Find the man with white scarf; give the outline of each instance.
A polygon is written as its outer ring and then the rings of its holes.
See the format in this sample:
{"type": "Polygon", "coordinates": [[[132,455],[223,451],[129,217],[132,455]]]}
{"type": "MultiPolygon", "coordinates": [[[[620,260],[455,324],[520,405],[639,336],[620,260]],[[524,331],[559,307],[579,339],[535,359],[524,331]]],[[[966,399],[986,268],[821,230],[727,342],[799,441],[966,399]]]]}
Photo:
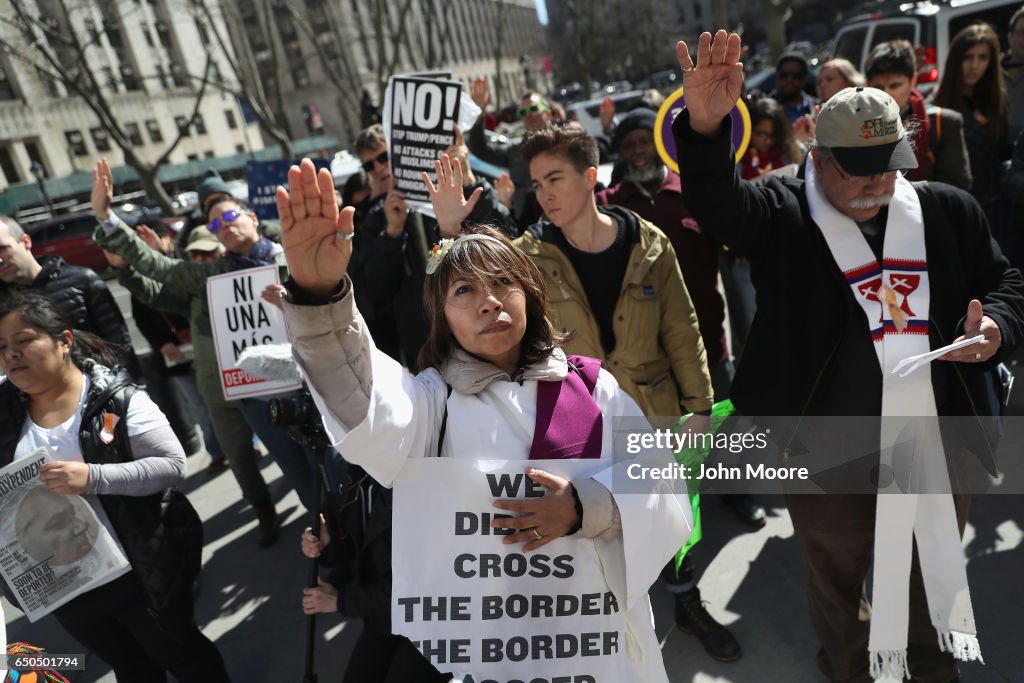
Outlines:
{"type": "MultiPolygon", "coordinates": [[[[821,644],[817,665],[832,682],[862,682],[887,677],[933,683],[959,681],[955,659],[981,659],[959,535],[963,533],[970,498],[952,490],[935,422],[940,415],[990,415],[994,370],[1001,354],[1012,350],[1024,332],[1024,280],[999,252],[979,204],[965,191],[939,183],[909,183],[900,172],[917,166],[896,102],[880,89],[849,88],[832,97],[818,115],[815,146],[798,178],[773,178],[756,185],[741,180],[734,166],[729,113],[741,95],[743,76],[739,35],[701,34],[695,63],[683,42],[676,46],[684,77],[686,109],[673,122],[685,203],[706,232],[750,259],[757,296],[757,313],[734,381],[732,399],[738,410],[746,415],[880,416],[880,432],[871,436],[888,465],[896,438],[891,427],[902,416],[920,416],[911,478],[928,486],[904,495],[843,494],[786,496],[805,567],[812,620],[821,644]],[[984,338],[911,373],[893,373],[901,360],[975,336],[984,338]],[[873,605],[865,600],[862,587],[874,562],[873,605]]],[[[882,481],[878,493],[891,493],[882,481]]],[[[844,443],[826,444],[840,451],[844,443]]]]}

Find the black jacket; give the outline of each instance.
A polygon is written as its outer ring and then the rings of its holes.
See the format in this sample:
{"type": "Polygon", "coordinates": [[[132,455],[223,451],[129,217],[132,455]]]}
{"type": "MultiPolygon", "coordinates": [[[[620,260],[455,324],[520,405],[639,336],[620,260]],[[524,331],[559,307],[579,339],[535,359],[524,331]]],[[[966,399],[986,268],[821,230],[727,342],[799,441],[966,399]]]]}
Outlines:
{"type": "MultiPolygon", "coordinates": [[[[753,284],[757,291],[757,312],[732,388],[732,399],[738,410],[749,415],[881,415],[882,375],[864,317],[818,226],[810,219],[803,179],[775,177],[756,185],[740,179],[730,147],[731,125],[727,116],[721,136],[711,140],[692,131],[686,110],[676,118],[673,127],[680,163],[684,199],[703,230],[750,259],[753,284]]],[[[995,363],[1018,344],[1024,333],[1024,280],[1018,270],[1010,268],[990,234],[984,211],[968,193],[943,183],[915,183],[923,208],[931,290],[929,318],[931,348],[949,344],[961,334],[969,300],[977,298],[1002,331],[1001,352],[986,364],[931,363],[932,380],[939,415],[991,415],[986,382],[991,382],[995,363]]]]}
{"type": "Polygon", "coordinates": [[[324,549],[321,559],[321,565],[332,568],[327,581],[338,590],[338,607],[343,617],[364,617],[366,627],[378,633],[391,633],[392,491],[378,484],[360,467],[346,463],[342,474],[341,497],[330,499],[327,517],[332,540],[324,549]]]}
{"type": "MultiPolygon", "coordinates": [[[[167,613],[176,613],[191,600],[192,583],[199,571],[202,551],[201,521],[182,494],[178,493],[172,505],[167,492],[143,496],[100,495],[99,500],[111,522],[134,572],[140,581],[151,612],[157,616],[167,613]],[[171,520],[170,515],[183,515],[171,520]]],[[[123,371],[116,374],[102,366],[92,365],[88,370],[91,384],[83,414],[79,439],[84,461],[90,464],[129,462],[133,459],[125,420],[130,399],[137,388],[123,371]],[[103,427],[103,415],[106,411],[121,416],[115,427],[115,438],[111,445],[103,444],[99,437],[103,427]]],[[[0,468],[12,462],[27,413],[26,405],[19,390],[8,381],[0,384],[0,413],[5,417],[0,423],[0,468]]],[[[10,589],[4,581],[4,590],[10,598],[10,589]]]]}
{"type": "Polygon", "coordinates": [[[74,328],[95,334],[122,350],[122,358],[133,376],[138,377],[139,373],[130,335],[124,318],[112,295],[103,280],[93,271],[87,268],[68,264],[60,257],[39,257],[38,261],[43,268],[29,288],[45,293],[69,316],[74,328]]]}
{"type": "MultiPolygon", "coordinates": [[[[368,207],[365,219],[356,228],[353,254],[348,273],[353,280],[357,306],[366,319],[375,341],[378,335],[374,328],[390,318],[397,329],[399,347],[408,365],[415,366],[420,349],[426,341],[429,327],[423,311],[423,289],[428,250],[441,239],[437,221],[416,212],[410,212],[402,234],[396,239],[386,235],[387,219],[383,207],[386,195],[382,195],[368,207]]],[[[485,180],[463,189],[467,197],[478,187],[484,187],[483,194],[466,222],[492,225],[514,239],[516,231],[508,211],[498,200],[495,192],[485,180]]]]}

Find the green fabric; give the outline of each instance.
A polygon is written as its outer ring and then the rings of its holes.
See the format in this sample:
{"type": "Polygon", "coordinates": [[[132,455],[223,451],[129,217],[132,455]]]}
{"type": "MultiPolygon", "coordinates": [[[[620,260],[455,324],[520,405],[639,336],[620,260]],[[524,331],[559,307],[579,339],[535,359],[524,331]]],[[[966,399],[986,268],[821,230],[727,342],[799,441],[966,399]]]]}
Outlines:
{"type": "Polygon", "coordinates": [[[194,353],[194,367],[199,391],[207,405],[214,408],[230,405],[223,397],[206,293],[206,280],[211,276],[227,272],[228,262],[223,258],[211,263],[195,263],[167,257],[153,250],[125,224],[119,221],[118,229],[109,236],[99,226],[93,236],[99,246],[122,257],[129,266],[123,274],[119,274],[119,280],[141,301],[156,308],[173,312],[186,312],[191,328],[194,353]]]}
{"type": "MultiPolygon", "coordinates": [[[[677,553],[675,559],[675,565],[678,572],[688,551],[702,539],[702,530],[699,492],[700,482],[695,479],[688,479],[687,484],[694,522],[692,533],[686,542],[677,553]]],[[[681,464],[694,469],[708,457],[710,448],[706,447],[699,448],[689,447],[675,451],[676,460],[681,464]]],[[[734,406],[729,399],[714,404],[711,415],[709,433],[715,434],[728,417],[734,413],[734,406]]],[[[676,426],[677,431],[681,430],[684,424],[693,414],[689,414],[681,417],[676,426]]]]}

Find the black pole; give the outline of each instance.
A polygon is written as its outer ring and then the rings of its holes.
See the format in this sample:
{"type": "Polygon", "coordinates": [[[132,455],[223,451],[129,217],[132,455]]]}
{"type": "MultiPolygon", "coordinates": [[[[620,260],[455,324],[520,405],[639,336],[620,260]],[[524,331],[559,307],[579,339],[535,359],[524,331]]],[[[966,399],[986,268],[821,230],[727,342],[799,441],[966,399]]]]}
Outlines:
{"type": "MultiPolygon", "coordinates": [[[[310,513],[312,533],[315,538],[319,538],[320,526],[320,518],[323,498],[325,449],[319,447],[314,448],[315,462],[313,474],[313,488],[310,513]]],[[[305,672],[302,683],[317,683],[318,679],[314,666],[314,655],[316,640],[316,614],[309,614],[307,625],[307,638],[305,658],[305,672]]],[[[310,563],[308,586],[315,589],[318,584],[318,558],[311,558],[310,563]]]]}

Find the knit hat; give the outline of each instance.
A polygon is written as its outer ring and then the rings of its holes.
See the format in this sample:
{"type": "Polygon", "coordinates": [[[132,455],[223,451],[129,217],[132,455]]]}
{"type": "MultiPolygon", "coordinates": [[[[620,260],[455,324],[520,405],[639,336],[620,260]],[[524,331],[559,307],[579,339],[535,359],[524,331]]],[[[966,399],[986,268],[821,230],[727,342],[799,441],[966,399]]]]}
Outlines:
{"type": "Polygon", "coordinates": [[[622,142],[627,135],[632,132],[639,129],[654,130],[657,117],[657,113],[649,109],[637,109],[630,112],[620,121],[613,135],[612,144],[612,150],[618,150],[622,142]]]}
{"type": "Polygon", "coordinates": [[[824,104],[817,118],[815,134],[817,144],[831,151],[842,168],[852,176],[869,176],[890,171],[917,168],[918,163],[903,125],[899,107],[892,97],[880,89],[868,87],[844,88],[824,104]]]}
{"type": "Polygon", "coordinates": [[[214,169],[208,169],[204,174],[203,178],[198,187],[198,198],[200,211],[205,215],[207,210],[206,205],[207,200],[213,196],[219,194],[231,195],[229,188],[218,172],[214,169]]]}
{"type": "Polygon", "coordinates": [[[206,226],[196,226],[189,234],[187,244],[185,248],[185,252],[198,251],[210,251],[219,250],[222,246],[221,242],[210,232],[206,226]]]}

